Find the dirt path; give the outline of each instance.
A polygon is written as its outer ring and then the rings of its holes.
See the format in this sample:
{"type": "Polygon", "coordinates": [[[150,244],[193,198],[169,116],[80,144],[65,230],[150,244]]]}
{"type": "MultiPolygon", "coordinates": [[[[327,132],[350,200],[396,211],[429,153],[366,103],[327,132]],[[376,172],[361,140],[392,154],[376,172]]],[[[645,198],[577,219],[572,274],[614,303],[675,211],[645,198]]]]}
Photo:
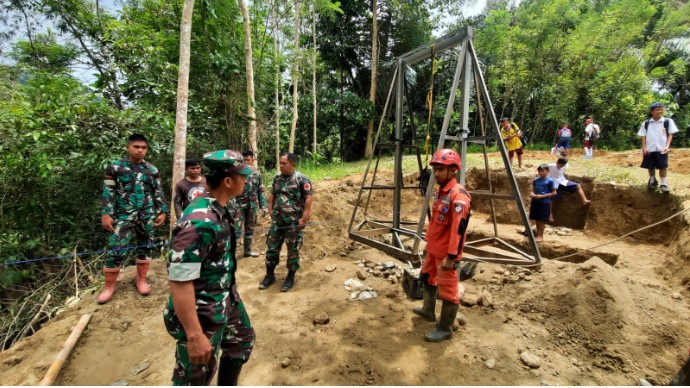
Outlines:
{"type": "MultiPolygon", "coordinates": [[[[372,300],[352,302],[342,283],[356,275],[359,260],[400,263],[378,251],[347,239],[347,225],[356,196],[358,176],[342,180],[315,182],[315,223],[306,233],[303,264],[294,291],[282,294],[277,286],[263,292],[256,289],[264,270],[262,258],[239,261],[238,283],[258,335],[254,352],[239,381],[244,385],[635,385],[641,377],[659,385],[668,383],[686,357],[690,341],[688,293],[676,268],[688,266],[678,247],[687,246],[690,235],[686,224],[664,243],[647,243],[643,238],[623,240],[600,248],[583,262],[547,262],[537,271],[480,263],[473,278],[463,282],[467,295],[489,292],[495,306],[462,306],[460,311],[467,319],[452,341],[429,345],[421,338],[434,324],[417,319],[409,310],[419,302],[406,298],[400,285],[372,275],[364,281],[380,295],[372,300]],[[520,361],[519,350],[538,356],[540,368],[529,368],[520,361]],[[314,317],[326,313],[330,319],[326,325],[314,324],[314,317]]],[[[95,294],[84,295],[80,303],[59,315],[37,333],[0,354],[2,385],[36,385],[82,313],[96,312],[56,383],[62,385],[109,385],[125,379],[129,385],[168,385],[173,364],[173,342],[163,328],[162,311],[167,295],[165,264],[161,259],[154,264],[149,278],[155,291],[147,298],[138,297],[132,284],[134,274],[131,266],[123,272],[114,301],[102,307],[95,303],[95,294]],[[148,366],[135,375],[133,367],[148,366]]],[[[547,257],[584,249],[610,238],[600,221],[596,227],[570,231],[567,237],[550,234],[541,247],[547,257]]],[[[630,169],[631,178],[638,177],[637,160],[629,167],[627,153],[606,153],[598,161],[630,169]]],[[[471,224],[472,233],[488,233],[493,229],[486,216],[476,212],[471,224]]],[[[612,196],[601,196],[600,211],[627,212],[612,196]]],[[[516,243],[522,243],[518,225],[502,224],[500,229],[516,243]]],[[[688,182],[688,163],[680,163],[675,182],[688,182]]],[[[545,153],[530,152],[526,165],[552,158],[545,153]]],[[[673,159],[690,161],[690,152],[680,150],[673,159]]],[[[285,267],[277,269],[279,281],[285,276],[285,267]]],[[[374,199],[385,205],[387,198],[381,197],[374,199]]],[[[585,175],[574,165],[573,173],[585,175]]],[[[266,245],[258,238],[258,250],[266,245]]]]}

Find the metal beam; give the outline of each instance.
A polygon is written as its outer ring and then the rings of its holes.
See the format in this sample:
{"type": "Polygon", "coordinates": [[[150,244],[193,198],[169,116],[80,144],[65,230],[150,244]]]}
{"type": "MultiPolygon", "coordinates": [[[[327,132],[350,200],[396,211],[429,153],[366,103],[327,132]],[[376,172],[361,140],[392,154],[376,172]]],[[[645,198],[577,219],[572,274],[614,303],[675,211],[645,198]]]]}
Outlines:
{"type": "Polygon", "coordinates": [[[472,28],[467,25],[449,33],[444,36],[437,39],[426,45],[408,52],[398,57],[402,65],[410,65],[429,58],[432,56],[431,48],[434,46],[434,51],[436,55],[460,45],[466,37],[472,38],[473,32],[472,28]]]}

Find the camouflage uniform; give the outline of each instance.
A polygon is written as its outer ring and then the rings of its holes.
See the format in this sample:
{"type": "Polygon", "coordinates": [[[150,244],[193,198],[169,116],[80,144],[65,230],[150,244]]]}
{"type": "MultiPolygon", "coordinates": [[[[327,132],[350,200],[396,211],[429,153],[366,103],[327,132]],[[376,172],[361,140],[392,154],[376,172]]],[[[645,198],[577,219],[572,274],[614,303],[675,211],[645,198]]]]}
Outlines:
{"type": "MultiPolygon", "coordinates": [[[[102,215],[110,215],[114,220],[114,232],[110,237],[108,243],[109,252],[105,262],[105,268],[117,268],[122,264],[126,256],[126,252],[123,248],[131,245],[133,232],[137,237],[138,245],[151,245],[154,241],[154,232],[153,227],[155,218],[162,213],[167,213],[168,209],[162,188],[157,168],[151,163],[144,161],[139,164],[135,164],[126,159],[120,159],[109,164],[105,171],[104,188],[102,196],[102,215]]],[[[142,259],[149,256],[150,247],[142,247],[135,249],[138,258],[142,259]]]]}
{"type": "Polygon", "coordinates": [[[242,226],[243,222],[245,231],[244,236],[245,240],[250,240],[253,238],[254,228],[258,223],[258,218],[259,210],[267,208],[267,202],[264,188],[261,181],[261,173],[256,169],[252,174],[248,176],[243,194],[235,198],[230,202],[230,206],[233,212],[235,231],[238,238],[242,235],[242,226]]]}
{"type": "MultiPolygon", "coordinates": [[[[218,351],[223,350],[223,357],[246,362],[249,358],[254,345],[255,333],[243,303],[237,291],[235,274],[237,262],[235,254],[236,242],[232,219],[227,207],[222,205],[214,198],[197,198],[184,211],[173,231],[173,238],[169,255],[169,280],[179,282],[193,282],[195,293],[197,315],[203,331],[209,339],[213,350],[208,365],[195,365],[190,363],[187,351],[187,338],[184,329],[175,312],[171,294],[164,312],[164,320],[167,331],[177,341],[176,350],[176,360],[172,381],[172,385],[208,385],[213,377],[218,365],[218,351]]],[[[225,151],[217,151],[210,156],[221,154],[216,158],[221,158],[225,151]]],[[[237,153],[239,160],[243,160],[241,154],[237,153]]]]}
{"type": "Polygon", "coordinates": [[[303,215],[306,197],[312,195],[312,189],[309,179],[299,171],[295,171],[291,176],[285,176],[278,174],[274,177],[271,188],[274,199],[274,204],[272,212],[272,223],[267,236],[266,268],[275,268],[279,262],[279,255],[284,240],[288,251],[287,266],[288,270],[295,271],[300,268],[300,262],[299,251],[302,245],[304,232],[298,229],[298,221],[303,215]]]}

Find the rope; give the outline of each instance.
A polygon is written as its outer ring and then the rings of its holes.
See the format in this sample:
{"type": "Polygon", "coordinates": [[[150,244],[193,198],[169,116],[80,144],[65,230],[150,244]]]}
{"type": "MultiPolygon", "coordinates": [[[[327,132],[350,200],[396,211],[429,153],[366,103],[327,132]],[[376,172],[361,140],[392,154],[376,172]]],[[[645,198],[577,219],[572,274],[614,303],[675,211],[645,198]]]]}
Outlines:
{"type": "MultiPolygon", "coordinates": [[[[663,223],[667,222],[683,213],[687,212],[690,208],[686,208],[660,221],[640,228],[608,241],[591,247],[580,250],[574,253],[562,256],[552,259],[544,258],[544,262],[549,261],[560,261],[580,254],[586,252],[592,251],[596,249],[613,243],[621,240],[631,235],[639,232],[659,225],[663,223]]],[[[512,264],[506,265],[508,267],[518,267],[522,268],[537,267],[545,263],[541,263],[537,264],[516,265],[512,264]]],[[[473,261],[481,262],[491,264],[496,264],[484,260],[472,258],[473,261]]]]}
{"type": "Polygon", "coordinates": [[[426,104],[428,108],[428,112],[427,130],[425,142],[425,163],[428,165],[430,150],[430,142],[431,138],[430,134],[431,122],[433,110],[433,97],[434,81],[436,70],[436,62],[435,45],[431,45],[431,50],[432,66],[430,87],[427,93],[426,98],[426,104]]]}
{"type": "MultiPolygon", "coordinates": [[[[28,263],[52,260],[70,258],[114,252],[139,248],[145,248],[170,245],[170,242],[166,241],[165,242],[118,248],[106,250],[92,251],[88,251],[74,254],[70,254],[23,260],[0,262],[0,266],[11,266],[28,263]]],[[[588,252],[621,240],[631,235],[667,222],[676,217],[690,210],[690,208],[686,208],[664,219],[649,225],[645,226],[603,243],[577,251],[577,252],[552,259],[544,258],[544,261],[560,261],[580,254],[584,252],[588,252]]],[[[342,219],[337,219],[331,221],[311,222],[304,225],[305,227],[322,224],[334,224],[343,225],[346,220],[342,219]]],[[[511,264],[505,266],[514,267],[526,268],[539,266],[544,263],[535,264],[517,265],[511,264]]],[[[253,235],[262,234],[271,230],[270,226],[269,228],[254,230],[253,235]]],[[[473,258],[474,261],[490,264],[495,264],[485,260],[473,258]]],[[[283,229],[292,227],[293,226],[277,227],[276,229],[283,229]]],[[[415,212],[415,210],[409,210],[401,213],[410,213],[415,212]]],[[[238,236],[246,235],[246,233],[242,233],[238,236]]],[[[369,214],[370,216],[377,214],[369,214]]]]}

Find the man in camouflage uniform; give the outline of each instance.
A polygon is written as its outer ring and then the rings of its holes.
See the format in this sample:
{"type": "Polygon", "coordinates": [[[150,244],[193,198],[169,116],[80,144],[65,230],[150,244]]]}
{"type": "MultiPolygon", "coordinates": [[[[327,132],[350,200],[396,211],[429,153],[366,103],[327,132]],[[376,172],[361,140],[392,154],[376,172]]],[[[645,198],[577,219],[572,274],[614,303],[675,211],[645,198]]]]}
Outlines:
{"type": "MultiPolygon", "coordinates": [[[[241,195],[235,198],[229,205],[232,209],[235,221],[235,228],[237,239],[242,233],[242,225],[244,222],[244,238],[243,242],[244,248],[244,252],[243,257],[258,257],[259,253],[252,250],[254,228],[258,223],[258,219],[259,209],[265,217],[267,210],[267,203],[265,195],[265,191],[261,181],[261,174],[257,169],[252,174],[248,176],[244,191],[241,195]]],[[[254,154],[250,151],[244,151],[242,154],[246,164],[252,166],[254,162],[254,154]]]]}
{"type": "Polygon", "coordinates": [[[293,153],[283,153],[280,157],[280,173],[274,177],[269,195],[268,206],[272,219],[272,223],[267,236],[266,275],[259,285],[259,289],[266,289],[276,281],[274,271],[279,262],[279,255],[284,240],[286,242],[288,253],[287,263],[288,274],[280,291],[286,292],[291,289],[294,284],[296,271],[300,268],[300,262],[299,251],[302,245],[304,234],[303,230],[309,221],[312,202],[312,189],[309,179],[300,172],[295,170],[296,158],[293,153]]]}
{"type": "Polygon", "coordinates": [[[104,289],[97,299],[100,304],[106,303],[112,299],[118,277],[127,252],[124,248],[132,245],[134,234],[139,248],[135,249],[137,270],[135,280],[137,291],[142,295],[148,295],[151,287],[145,282],[150,260],[150,247],[154,242],[154,226],[159,226],[164,223],[168,211],[157,168],[152,164],[144,160],[148,149],[148,143],[146,137],[140,134],[133,134],[128,138],[127,149],[129,157],[111,162],[106,168],[102,198],[102,227],[111,233],[108,243],[109,250],[104,269],[105,283],[104,289]]]}
{"type": "Polygon", "coordinates": [[[169,281],[171,294],[164,312],[164,321],[168,332],[176,341],[176,359],[172,381],[172,385],[209,385],[217,368],[219,369],[218,384],[223,386],[236,385],[242,366],[249,358],[254,345],[255,334],[243,303],[237,291],[235,274],[237,265],[235,253],[236,241],[232,217],[225,203],[243,192],[246,178],[253,170],[243,162],[242,155],[232,150],[221,150],[205,154],[203,163],[209,192],[208,196],[195,199],[184,211],[174,229],[169,256],[169,281]],[[219,349],[223,352],[218,363],[217,358],[219,349]]]}

